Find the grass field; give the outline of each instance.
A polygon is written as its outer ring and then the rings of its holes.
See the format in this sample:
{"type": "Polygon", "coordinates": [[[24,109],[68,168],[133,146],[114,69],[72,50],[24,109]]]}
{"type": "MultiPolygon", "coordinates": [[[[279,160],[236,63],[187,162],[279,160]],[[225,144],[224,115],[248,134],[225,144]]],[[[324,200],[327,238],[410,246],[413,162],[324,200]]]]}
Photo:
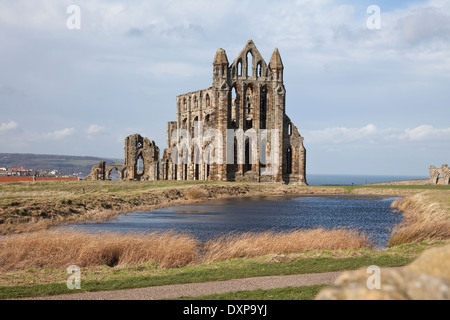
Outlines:
{"type": "MultiPolygon", "coordinates": [[[[327,272],[353,269],[374,264],[381,266],[404,266],[419,255],[423,249],[450,239],[450,188],[446,186],[290,186],[275,184],[164,181],[152,182],[123,182],[107,181],[99,182],[62,182],[14,183],[0,184],[0,254],[0,299],[68,293],[66,267],[71,264],[82,266],[82,291],[93,291],[130,288],[167,284],[199,282],[268,275],[327,272]],[[404,221],[392,233],[389,250],[372,250],[365,236],[350,230],[312,230],[305,232],[248,234],[237,237],[224,237],[202,245],[190,237],[170,234],[151,234],[143,236],[89,235],[78,233],[53,233],[50,228],[61,224],[88,221],[102,221],[123,213],[141,210],[148,210],[176,204],[184,204],[218,198],[286,194],[376,194],[402,196],[401,200],[394,204],[394,208],[403,211],[404,221]]],[[[292,291],[288,289],[271,292],[241,293],[244,297],[285,297],[290,300],[292,291]]],[[[206,297],[207,299],[220,299],[227,296],[206,297]]],[[[304,297],[311,297],[313,290],[304,297]]]]}

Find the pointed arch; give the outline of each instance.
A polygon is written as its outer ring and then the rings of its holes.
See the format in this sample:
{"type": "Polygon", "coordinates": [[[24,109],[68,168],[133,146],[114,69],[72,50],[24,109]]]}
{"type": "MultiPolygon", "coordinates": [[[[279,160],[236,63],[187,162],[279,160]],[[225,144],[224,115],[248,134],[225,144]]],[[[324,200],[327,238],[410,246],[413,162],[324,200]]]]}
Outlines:
{"type": "Polygon", "coordinates": [[[165,163],[165,167],[164,178],[165,180],[169,180],[169,159],[167,159],[165,163]]]}
{"type": "Polygon", "coordinates": [[[253,54],[251,50],[249,50],[246,55],[246,76],[249,77],[253,77],[253,54]]]}
{"type": "Polygon", "coordinates": [[[194,172],[193,171],[194,177],[193,175],[194,180],[200,180],[200,166],[202,162],[201,153],[201,149],[197,143],[194,143],[194,145],[192,148],[192,160],[194,172]]]}
{"type": "Polygon", "coordinates": [[[292,174],[293,169],[292,164],[293,166],[293,151],[291,146],[289,146],[286,151],[286,173],[288,174],[292,174]]]}
{"type": "Polygon", "coordinates": [[[236,129],[238,126],[238,121],[239,107],[240,101],[239,97],[238,88],[236,84],[235,84],[231,87],[230,96],[230,102],[228,112],[228,128],[231,129],[236,129]]]}
{"type": "Polygon", "coordinates": [[[195,137],[199,135],[200,134],[199,129],[200,131],[200,127],[199,116],[195,116],[193,121],[192,124],[192,128],[191,137],[195,137]]]}
{"type": "Polygon", "coordinates": [[[433,180],[432,178],[433,184],[438,185],[442,178],[441,174],[439,173],[441,172],[436,172],[436,173],[433,178],[433,180]]]}
{"type": "Polygon", "coordinates": [[[245,100],[246,113],[247,115],[252,113],[253,101],[253,87],[250,83],[250,85],[248,85],[246,89],[245,100]]]}
{"type": "Polygon", "coordinates": [[[267,86],[263,86],[261,89],[260,96],[260,129],[266,129],[267,127],[267,95],[268,93],[267,86]]]}
{"type": "Polygon", "coordinates": [[[245,146],[244,165],[244,174],[252,170],[252,149],[251,140],[248,138],[246,138],[245,142],[245,146]]]}
{"type": "Polygon", "coordinates": [[[116,167],[114,167],[112,168],[106,172],[106,176],[105,180],[117,180],[118,177],[120,181],[120,179],[121,177],[119,169],[116,167]]]}
{"type": "Polygon", "coordinates": [[[198,109],[199,105],[198,98],[195,94],[194,99],[194,108],[197,109],[198,109]]]}
{"type": "Polygon", "coordinates": [[[209,94],[207,93],[205,97],[206,103],[206,108],[210,108],[211,104],[211,100],[209,94]]]}
{"type": "Polygon", "coordinates": [[[267,136],[263,137],[262,136],[259,147],[259,165],[262,170],[266,170],[265,169],[267,165],[267,136]]]}
{"type": "Polygon", "coordinates": [[[245,104],[244,111],[245,117],[244,115],[245,124],[244,122],[245,127],[245,131],[246,130],[253,128],[254,110],[254,91],[253,87],[250,83],[246,88],[245,99],[245,104]]]}
{"type": "Polygon", "coordinates": [[[257,63],[256,74],[256,78],[259,78],[263,76],[262,63],[262,61],[260,61],[257,63]]]}

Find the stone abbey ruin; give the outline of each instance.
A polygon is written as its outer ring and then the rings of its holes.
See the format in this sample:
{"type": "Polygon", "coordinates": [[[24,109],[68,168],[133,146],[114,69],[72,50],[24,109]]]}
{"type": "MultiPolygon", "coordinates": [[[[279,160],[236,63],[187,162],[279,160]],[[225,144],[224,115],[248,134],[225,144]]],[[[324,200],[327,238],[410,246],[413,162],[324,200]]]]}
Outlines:
{"type": "Polygon", "coordinates": [[[101,162],[97,165],[93,167],[89,176],[84,180],[109,180],[113,170],[117,170],[120,180],[136,180],[141,181],[158,180],[159,174],[159,164],[160,152],[154,141],[150,141],[148,138],[144,138],[138,134],[134,134],[125,139],[125,159],[123,165],[108,165],[104,162],[101,162]]]}
{"type": "Polygon", "coordinates": [[[278,49],[275,49],[268,65],[264,60],[254,43],[250,40],[234,61],[229,63],[225,50],[219,48],[213,62],[213,85],[207,89],[179,95],[177,99],[177,121],[169,122],[167,126],[167,148],[163,151],[161,161],[159,149],[154,142],[137,134],[127,137],[125,141],[125,160],[123,165],[106,165],[103,161],[93,168],[87,180],[108,180],[112,170],[117,169],[120,180],[205,180],[228,181],[271,182],[306,185],[306,151],[303,145],[304,139],[286,114],[286,92],[283,79],[284,67],[278,49]]]}
{"type": "Polygon", "coordinates": [[[443,164],[441,168],[437,168],[434,166],[430,166],[429,170],[430,172],[430,183],[433,185],[439,185],[437,184],[446,185],[450,185],[450,169],[448,165],[449,164],[443,164]]]}

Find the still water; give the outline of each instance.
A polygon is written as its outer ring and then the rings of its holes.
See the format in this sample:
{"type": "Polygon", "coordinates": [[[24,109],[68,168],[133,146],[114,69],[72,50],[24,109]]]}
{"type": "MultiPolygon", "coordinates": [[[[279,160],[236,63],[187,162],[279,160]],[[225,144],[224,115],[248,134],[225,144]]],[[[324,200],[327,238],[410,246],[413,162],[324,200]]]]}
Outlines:
{"type": "Polygon", "coordinates": [[[119,216],[114,220],[102,223],[89,223],[74,225],[65,228],[95,232],[99,231],[118,232],[149,232],[173,230],[177,232],[189,233],[202,241],[225,234],[233,233],[237,234],[246,232],[277,231],[288,231],[305,228],[335,228],[339,227],[354,228],[373,237],[374,246],[378,248],[385,248],[394,225],[400,223],[402,218],[401,213],[394,213],[389,206],[397,198],[384,196],[332,195],[299,195],[293,196],[247,198],[208,201],[204,203],[175,206],[147,212],[136,212],[119,216]]]}

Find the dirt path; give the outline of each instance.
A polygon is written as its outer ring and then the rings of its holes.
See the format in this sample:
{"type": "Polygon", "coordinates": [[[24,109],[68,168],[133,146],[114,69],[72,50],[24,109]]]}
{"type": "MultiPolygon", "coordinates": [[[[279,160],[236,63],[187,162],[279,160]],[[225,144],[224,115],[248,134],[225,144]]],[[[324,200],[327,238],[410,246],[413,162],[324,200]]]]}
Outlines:
{"type": "Polygon", "coordinates": [[[91,292],[45,297],[29,298],[32,300],[152,300],[171,299],[181,297],[194,297],[204,295],[250,290],[256,290],[260,289],[265,290],[288,287],[295,287],[308,286],[322,284],[332,284],[342,272],[330,272],[328,273],[280,276],[275,276],[257,277],[214,282],[187,284],[181,284],[113,291],[91,292]]]}

